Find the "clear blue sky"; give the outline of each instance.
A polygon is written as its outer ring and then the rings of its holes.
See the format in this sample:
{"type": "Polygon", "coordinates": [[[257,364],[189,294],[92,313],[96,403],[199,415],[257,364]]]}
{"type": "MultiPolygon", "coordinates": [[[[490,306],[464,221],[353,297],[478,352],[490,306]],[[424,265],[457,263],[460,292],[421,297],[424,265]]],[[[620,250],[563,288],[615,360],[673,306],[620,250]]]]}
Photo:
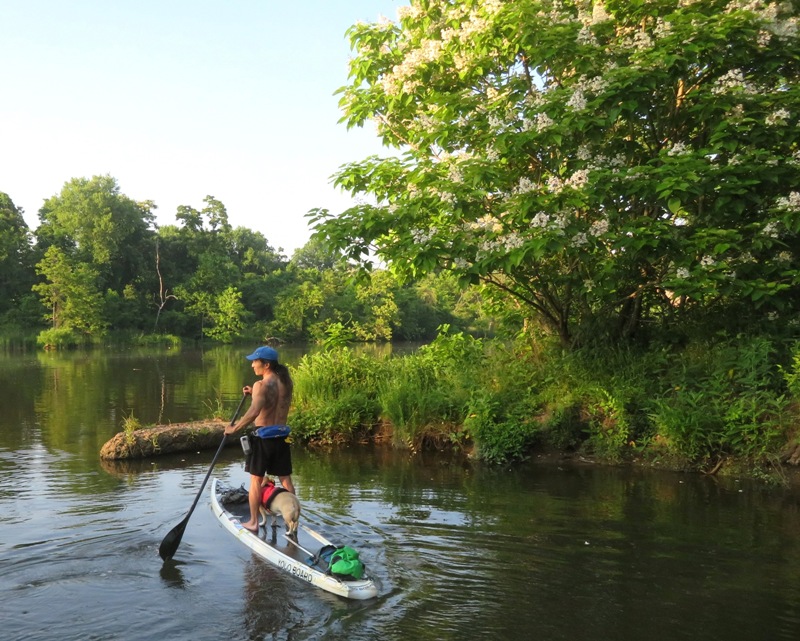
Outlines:
{"type": "Polygon", "coordinates": [[[330,185],[329,177],[342,164],[383,150],[371,129],[346,131],[333,91],[346,83],[350,49],[343,32],[357,20],[374,21],[382,15],[395,20],[399,0],[180,0],[11,0],[0,3],[0,186],[23,211],[31,229],[38,225],[37,213],[44,200],[58,193],[71,178],[110,174],[118,180],[122,192],[133,199],[156,201],[158,224],[172,224],[178,204],[201,208],[208,193],[226,204],[231,224],[262,232],[274,248],[282,247],[289,255],[311,236],[304,213],[317,206],[340,212],[351,202],[330,185]]]}

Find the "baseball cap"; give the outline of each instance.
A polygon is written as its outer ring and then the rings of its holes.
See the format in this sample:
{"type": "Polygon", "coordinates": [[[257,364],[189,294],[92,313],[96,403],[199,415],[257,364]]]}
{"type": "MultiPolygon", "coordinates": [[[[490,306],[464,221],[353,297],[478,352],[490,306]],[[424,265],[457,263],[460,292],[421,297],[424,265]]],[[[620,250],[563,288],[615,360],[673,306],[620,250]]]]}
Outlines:
{"type": "Polygon", "coordinates": [[[258,359],[278,362],[278,354],[276,350],[267,346],[263,346],[258,348],[251,354],[246,356],[247,359],[252,361],[258,359]]]}

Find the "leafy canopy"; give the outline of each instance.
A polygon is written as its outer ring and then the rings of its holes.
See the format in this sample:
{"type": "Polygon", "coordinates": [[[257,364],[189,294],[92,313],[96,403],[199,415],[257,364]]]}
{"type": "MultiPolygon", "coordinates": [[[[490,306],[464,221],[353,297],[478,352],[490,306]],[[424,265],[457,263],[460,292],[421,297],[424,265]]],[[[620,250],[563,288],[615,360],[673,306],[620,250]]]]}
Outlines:
{"type": "Polygon", "coordinates": [[[416,0],[398,11],[398,22],[360,23],[348,30],[355,53],[350,65],[350,83],[341,89],[344,119],[350,128],[373,121],[384,143],[398,152],[387,158],[372,157],[344,166],[335,183],[355,195],[359,204],[336,216],[323,209],[310,213],[319,235],[353,259],[369,261],[373,252],[403,275],[417,275],[445,267],[471,282],[483,281],[514,297],[569,344],[597,335],[621,340],[651,323],[669,331],[694,318],[727,312],[743,322],[794,315],[798,310],[800,194],[798,2],[747,0],[461,0],[416,0]]]}

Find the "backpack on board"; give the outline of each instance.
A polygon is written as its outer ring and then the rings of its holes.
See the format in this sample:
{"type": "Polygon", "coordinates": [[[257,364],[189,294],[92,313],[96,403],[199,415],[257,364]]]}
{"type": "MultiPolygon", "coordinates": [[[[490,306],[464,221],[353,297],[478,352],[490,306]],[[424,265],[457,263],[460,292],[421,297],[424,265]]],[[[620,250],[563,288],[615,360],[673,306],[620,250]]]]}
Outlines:
{"type": "Polygon", "coordinates": [[[362,578],[365,570],[365,566],[359,558],[359,553],[354,549],[348,546],[337,547],[329,545],[323,547],[317,556],[328,563],[328,568],[327,573],[341,580],[358,580],[362,578]]]}

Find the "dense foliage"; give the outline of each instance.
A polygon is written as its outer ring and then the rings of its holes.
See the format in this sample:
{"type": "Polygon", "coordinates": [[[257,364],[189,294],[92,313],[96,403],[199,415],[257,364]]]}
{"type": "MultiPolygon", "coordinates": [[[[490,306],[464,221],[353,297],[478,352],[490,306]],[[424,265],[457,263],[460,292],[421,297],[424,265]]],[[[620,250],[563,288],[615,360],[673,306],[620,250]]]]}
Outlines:
{"type": "Polygon", "coordinates": [[[731,331],[771,322],[796,323],[800,305],[800,189],[800,55],[797,2],[749,0],[416,0],[399,11],[399,20],[356,25],[349,30],[354,50],[350,84],[342,89],[342,107],[349,127],[373,120],[386,145],[397,149],[397,155],[354,162],[338,173],[337,184],[359,197],[359,204],[341,215],[319,210],[314,216],[319,232],[354,259],[368,260],[373,250],[398,273],[420,275],[446,266],[466,281],[488,283],[519,300],[527,316],[539,320],[568,344],[584,343],[590,338],[616,342],[652,328],[651,333],[682,335],[694,324],[722,320],[731,331]]]}
{"type": "Polygon", "coordinates": [[[685,469],[715,470],[725,462],[735,462],[737,469],[777,470],[783,454],[797,445],[792,439],[800,396],[800,348],[784,368],[774,363],[775,343],[757,337],[694,345],[691,349],[582,348],[563,353],[552,341],[533,351],[528,344],[479,339],[445,331],[427,347],[408,355],[373,357],[340,347],[307,355],[293,371],[298,399],[290,419],[297,436],[325,444],[388,431],[395,443],[415,450],[429,442],[464,447],[483,460],[501,462],[526,457],[532,449],[569,450],[611,461],[634,460],[685,469]]]}
{"type": "Polygon", "coordinates": [[[0,192],[0,320],[6,335],[39,327],[38,342],[44,346],[57,347],[96,342],[121,331],[136,339],[170,341],[172,336],[194,339],[206,338],[227,343],[244,339],[260,342],[270,338],[285,342],[424,340],[434,338],[438,324],[450,323],[463,329],[481,333],[491,330],[478,291],[464,291],[451,276],[431,274],[417,282],[403,284],[388,271],[378,270],[366,279],[340,256],[312,240],[289,260],[260,233],[243,227],[231,228],[224,204],[208,195],[201,209],[181,205],[176,213],[177,225],[155,227],[152,202],[137,203],[121,193],[115,179],[108,176],[69,180],[59,194],[47,200],[39,211],[40,224],[32,234],[9,196],[0,192]]]}

